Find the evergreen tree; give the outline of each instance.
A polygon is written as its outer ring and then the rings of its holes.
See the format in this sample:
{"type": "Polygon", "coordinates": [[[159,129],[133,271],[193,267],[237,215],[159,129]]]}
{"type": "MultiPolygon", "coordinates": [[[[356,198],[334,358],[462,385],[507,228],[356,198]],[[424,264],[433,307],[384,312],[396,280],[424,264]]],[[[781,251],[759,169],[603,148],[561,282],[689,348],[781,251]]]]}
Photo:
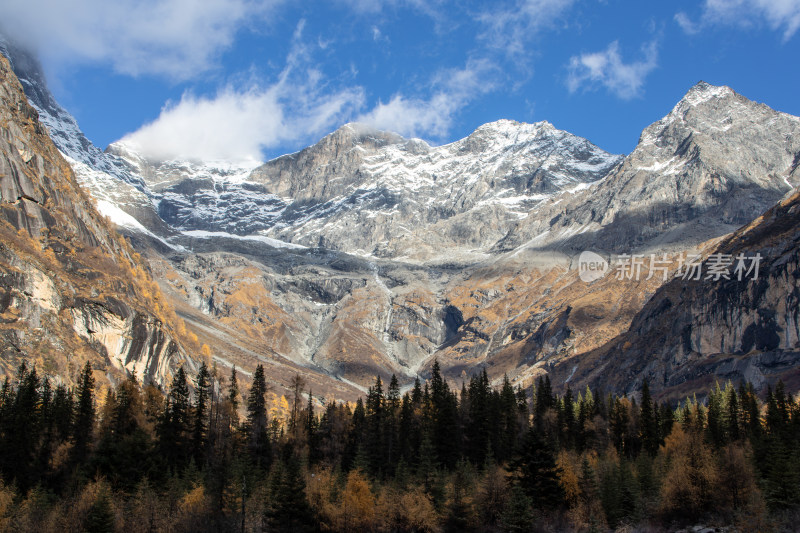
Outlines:
{"type": "Polygon", "coordinates": [[[518,457],[510,463],[510,469],[514,478],[530,499],[535,508],[551,510],[559,508],[564,502],[564,495],[558,477],[561,469],[557,467],[553,450],[539,432],[532,427],[527,433],[518,457]]]}
{"type": "Polygon", "coordinates": [[[460,452],[457,446],[458,440],[458,415],[457,398],[450,392],[449,387],[441,374],[440,367],[437,359],[432,366],[430,394],[430,416],[432,424],[432,431],[430,436],[435,448],[437,459],[441,464],[449,469],[455,466],[460,452]]]}
{"type": "Polygon", "coordinates": [[[628,402],[615,397],[612,403],[609,422],[612,441],[619,452],[627,451],[624,446],[627,440],[629,419],[628,402]]]}
{"type": "Polygon", "coordinates": [[[238,385],[237,374],[235,364],[232,368],[228,392],[228,399],[231,405],[233,414],[236,414],[236,417],[234,426],[238,425],[238,419],[239,397],[240,394],[238,385]]]}
{"type": "Polygon", "coordinates": [[[385,405],[384,452],[386,469],[385,467],[386,474],[393,474],[399,455],[399,442],[398,429],[401,406],[400,389],[398,381],[393,373],[387,392],[385,405]]]}
{"type": "Polygon", "coordinates": [[[726,429],[727,435],[731,441],[735,441],[739,440],[741,435],[740,422],[740,413],[738,395],[737,397],[736,389],[729,383],[726,389],[728,413],[727,414],[727,427],[726,429]]]}
{"type": "Polygon", "coordinates": [[[128,490],[133,490],[144,476],[150,475],[153,471],[150,434],[142,427],[141,422],[144,418],[141,391],[133,375],[117,387],[116,394],[109,394],[104,406],[104,419],[101,426],[99,442],[93,460],[93,466],[116,486],[128,490]]]}
{"type": "Polygon", "coordinates": [[[726,422],[724,418],[724,401],[723,394],[717,381],[714,389],[709,393],[708,398],[707,423],[706,429],[708,441],[716,448],[721,448],[725,442],[725,434],[726,422]]]}
{"type": "Polygon", "coordinates": [[[291,380],[291,388],[293,392],[293,400],[289,426],[291,431],[295,431],[297,427],[298,415],[301,408],[301,398],[305,385],[305,381],[298,372],[291,380]]]}
{"type": "Polygon", "coordinates": [[[182,365],[173,378],[166,404],[158,429],[158,445],[164,459],[170,469],[182,471],[188,463],[190,457],[191,443],[191,408],[187,378],[182,365]]]}
{"type": "Polygon", "coordinates": [[[312,530],[312,512],[305,495],[305,483],[299,463],[293,454],[288,453],[284,459],[276,464],[271,475],[269,495],[265,513],[264,520],[269,531],[276,531],[298,533],[312,530]]]}
{"type": "Polygon", "coordinates": [[[270,444],[267,432],[267,413],[265,396],[267,392],[267,388],[264,373],[263,365],[258,365],[253,375],[253,381],[247,403],[247,415],[245,432],[247,436],[247,443],[251,457],[258,467],[268,467],[270,458],[270,444]]]}
{"type": "Polygon", "coordinates": [[[382,381],[377,375],[374,387],[370,387],[367,394],[365,409],[365,425],[366,423],[363,445],[365,447],[364,451],[367,455],[368,471],[373,474],[377,474],[384,463],[384,437],[383,433],[384,427],[384,400],[383,396],[382,381]]]}
{"type": "Polygon", "coordinates": [[[95,383],[91,363],[87,361],[82,370],[78,381],[77,400],[75,407],[73,430],[74,445],[72,451],[74,460],[79,464],[84,462],[88,454],[88,446],[92,439],[95,421],[94,389],[95,383]]]}
{"type": "Polygon", "coordinates": [[[89,510],[84,523],[84,531],[87,533],[112,533],[115,531],[114,516],[108,491],[103,487],[99,492],[95,500],[89,510]]]}
{"type": "Polygon", "coordinates": [[[204,466],[206,459],[206,452],[210,395],[211,393],[210,375],[205,362],[202,362],[198,373],[195,379],[195,388],[196,394],[194,408],[192,440],[193,452],[193,457],[196,465],[200,468],[204,466]]]}
{"type": "Polygon", "coordinates": [[[660,431],[658,426],[657,413],[658,406],[653,404],[649,389],[649,384],[646,379],[642,385],[642,392],[639,423],[642,447],[646,453],[654,457],[657,453],[660,442],[660,431]]]}
{"type": "Polygon", "coordinates": [[[318,426],[316,417],[314,412],[313,397],[312,391],[309,391],[308,400],[306,411],[305,431],[306,435],[306,441],[308,449],[308,461],[309,465],[313,465],[317,463],[319,459],[319,448],[318,441],[319,437],[317,429],[318,426]]]}
{"type": "Polygon", "coordinates": [[[503,531],[516,533],[530,531],[534,518],[531,508],[531,500],[527,495],[525,490],[518,484],[514,484],[511,489],[510,496],[505,505],[501,517],[501,524],[503,531]]]}

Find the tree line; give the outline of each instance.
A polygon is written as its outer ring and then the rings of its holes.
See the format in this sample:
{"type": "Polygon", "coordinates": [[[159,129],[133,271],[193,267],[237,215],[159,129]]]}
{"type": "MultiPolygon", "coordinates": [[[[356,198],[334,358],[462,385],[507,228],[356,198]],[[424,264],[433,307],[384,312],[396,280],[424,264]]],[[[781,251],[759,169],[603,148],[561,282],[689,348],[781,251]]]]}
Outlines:
{"type": "Polygon", "coordinates": [[[494,388],[484,370],[452,389],[435,362],[430,377],[403,393],[394,375],[387,385],[379,378],[356,403],[328,401],[315,397],[298,375],[291,382],[291,408],[286,416],[269,416],[267,380],[262,365],[256,368],[248,391],[241,390],[235,367],[228,375],[203,364],[192,378],[181,367],[165,392],[131,376],[97,399],[92,367],[87,362],[74,389],[57,385],[22,363],[13,381],[6,376],[0,392],[0,531],[521,531],[556,530],[599,531],[634,525],[669,527],[710,520],[745,530],[780,528],[800,509],[800,406],[780,382],[761,399],[750,384],[715,386],[702,402],[690,397],[676,406],[653,400],[646,381],[635,398],[589,390],[555,392],[547,375],[526,391],[505,379],[494,388]]]}

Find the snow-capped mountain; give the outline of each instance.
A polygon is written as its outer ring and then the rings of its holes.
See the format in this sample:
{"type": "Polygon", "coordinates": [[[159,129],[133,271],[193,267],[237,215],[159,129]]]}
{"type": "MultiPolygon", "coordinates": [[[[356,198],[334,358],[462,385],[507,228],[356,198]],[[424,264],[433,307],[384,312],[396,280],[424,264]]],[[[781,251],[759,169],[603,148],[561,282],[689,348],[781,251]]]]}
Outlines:
{"type": "Polygon", "coordinates": [[[212,343],[216,361],[252,369],[256,361],[270,360],[276,373],[302,371],[347,387],[370,383],[376,374],[412,377],[438,359],[446,374],[453,377],[484,367],[497,379],[505,373],[519,384],[553,368],[567,368],[565,379],[585,375],[578,358],[623,332],[659,287],[660,281],[582,283],[570,265],[570,258],[583,248],[609,253],[680,252],[724,235],[753,220],[800,182],[800,120],[749,100],[726,88],[699,83],[663,118],[645,129],[635,150],[626,157],[608,154],[588,141],[544,123],[525,124],[504,120],[484,125],[465,138],[441,147],[358,124],[346,124],[306,149],[259,165],[212,161],[153,161],[121,141],[102,152],[84,138],[73,118],[51,99],[35,60],[16,59],[15,68],[56,145],[68,157],[80,181],[98,201],[98,208],[135,238],[161,284],[192,330],[212,343]]]}
{"type": "Polygon", "coordinates": [[[482,126],[467,138],[436,148],[418,139],[407,139],[360,124],[347,124],[307,149],[268,162],[253,170],[214,163],[152,162],[118,142],[107,150],[123,159],[142,176],[164,221],[179,231],[222,231],[242,236],[258,234],[301,245],[323,247],[364,255],[430,259],[444,248],[483,251],[505,235],[513,222],[524,217],[542,200],[565,191],[579,189],[600,179],[622,159],[603,151],[586,140],[554,128],[550,123],[525,124],[502,120],[482,126]]]}
{"type": "Polygon", "coordinates": [[[496,249],[513,250],[521,246],[534,248],[557,247],[569,251],[591,248],[613,252],[631,252],[636,249],[663,248],[681,249],[730,232],[760,215],[800,182],[800,118],[779,112],[741,96],[731,89],[700,82],[689,90],[669,114],[644,130],[634,151],[602,181],[574,196],[553,198],[540,205],[537,214],[520,221],[496,249]]]}
{"type": "Polygon", "coordinates": [[[85,137],[74,118],[55,101],[48,89],[37,59],[4,41],[0,43],[3,53],[12,58],[12,65],[57,147],[72,165],[79,180],[97,200],[99,210],[121,226],[163,241],[182,231],[191,236],[221,234],[264,237],[310,247],[323,247],[362,255],[426,260],[458,251],[467,254],[485,252],[542,201],[565,192],[575,192],[600,179],[623,158],[607,153],[588,141],[553,127],[550,123],[525,124],[504,120],[482,126],[466,138],[441,147],[358,124],[347,124],[307,149],[259,165],[218,161],[153,161],[121,142],[113,143],[104,153],[85,137]]]}

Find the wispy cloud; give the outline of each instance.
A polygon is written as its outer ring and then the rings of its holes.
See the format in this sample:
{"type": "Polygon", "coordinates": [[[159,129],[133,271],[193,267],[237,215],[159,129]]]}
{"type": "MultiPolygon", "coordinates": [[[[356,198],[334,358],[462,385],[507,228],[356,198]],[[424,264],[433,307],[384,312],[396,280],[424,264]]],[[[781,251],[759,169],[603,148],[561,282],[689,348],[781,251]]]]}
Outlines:
{"type": "Polygon", "coordinates": [[[747,28],[766,23],[772,30],[781,32],[784,41],[791,39],[800,28],[800,1],[796,0],[704,0],[702,15],[695,23],[685,12],[676,13],[675,20],[685,32],[690,34],[697,33],[703,26],[720,25],[736,26],[747,28]]]}
{"type": "Polygon", "coordinates": [[[50,0],[4,0],[0,6],[0,29],[14,41],[56,60],[69,62],[84,61],[111,65],[117,72],[130,75],[155,74],[179,80],[194,78],[214,65],[219,54],[231,45],[238,30],[248,23],[257,23],[283,0],[254,1],[250,0],[78,0],[66,2],[54,2],[50,0]]]}
{"type": "Polygon", "coordinates": [[[641,48],[644,59],[628,63],[624,62],[620,54],[618,41],[614,41],[603,51],[571,57],[568,67],[567,87],[570,92],[574,92],[583,87],[594,89],[601,85],[622,99],[629,99],[640,96],[646,76],[657,67],[657,42],[653,41],[646,44],[641,48]]]}
{"type": "Polygon", "coordinates": [[[274,83],[264,86],[256,82],[244,87],[225,86],[212,97],[198,96],[186,92],[179,102],[165,105],[157,119],[123,138],[122,142],[148,157],[156,159],[236,160],[241,161],[262,159],[264,150],[322,135],[345,121],[363,107],[365,96],[361,87],[346,87],[331,91],[324,77],[310,60],[309,50],[302,42],[303,21],[295,31],[294,44],[286,60],[286,66],[274,83]]]}
{"type": "Polygon", "coordinates": [[[382,11],[387,7],[409,7],[424,13],[433,14],[442,2],[442,0],[338,0],[338,2],[345,5],[357,13],[364,14],[375,14],[382,11]]]}
{"type": "Polygon", "coordinates": [[[432,95],[427,98],[408,97],[402,94],[396,94],[386,103],[381,102],[372,110],[359,116],[356,120],[373,126],[377,128],[390,130],[406,136],[441,138],[449,132],[454,118],[462,108],[477,97],[490,91],[494,88],[495,69],[490,62],[483,60],[472,60],[462,69],[446,69],[439,72],[432,82],[432,95]]]}
{"type": "Polygon", "coordinates": [[[511,55],[520,55],[526,50],[529,41],[543,29],[551,26],[562,17],[576,0],[517,0],[512,4],[499,9],[496,5],[491,11],[482,12],[477,18],[485,27],[480,37],[491,47],[503,49],[511,55]]]}

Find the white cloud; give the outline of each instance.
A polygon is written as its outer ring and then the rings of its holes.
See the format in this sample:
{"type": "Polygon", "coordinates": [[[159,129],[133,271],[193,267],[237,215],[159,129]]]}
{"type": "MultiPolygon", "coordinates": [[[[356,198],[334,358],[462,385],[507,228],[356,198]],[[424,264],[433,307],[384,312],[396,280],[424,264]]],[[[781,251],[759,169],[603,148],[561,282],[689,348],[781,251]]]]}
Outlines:
{"type": "Polygon", "coordinates": [[[252,0],[80,0],[61,1],[42,0],[4,0],[0,5],[0,29],[12,40],[36,51],[49,59],[61,62],[85,61],[109,64],[118,72],[131,75],[152,74],[163,75],[175,79],[190,79],[209,69],[219,54],[231,45],[237,31],[246,24],[255,23],[281,0],[256,1],[252,0]]]}
{"type": "Polygon", "coordinates": [[[363,108],[364,92],[361,87],[347,87],[331,91],[321,72],[311,64],[309,50],[300,40],[305,21],[300,21],[295,32],[293,46],[286,60],[287,64],[276,82],[266,86],[253,84],[245,88],[226,86],[211,98],[185,93],[179,102],[165,105],[157,119],[121,139],[123,143],[144,155],[157,160],[177,159],[248,161],[262,159],[263,150],[327,133],[363,108]]]}
{"type": "Polygon", "coordinates": [[[684,31],[686,33],[692,35],[697,34],[700,30],[697,24],[692,21],[687,14],[683,12],[678,12],[673,18],[684,31]]]}
{"type": "Polygon", "coordinates": [[[494,86],[495,68],[487,61],[472,60],[462,69],[449,69],[438,72],[433,81],[433,94],[428,98],[410,98],[401,94],[396,94],[386,103],[380,103],[369,112],[361,115],[356,120],[380,129],[390,130],[411,137],[429,137],[440,138],[447,134],[457,113],[466,105],[476,97],[492,90],[494,86]]]}
{"type": "Polygon", "coordinates": [[[570,92],[575,92],[582,86],[586,85],[592,88],[600,84],[622,99],[630,99],[640,95],[646,77],[657,65],[657,45],[655,41],[648,43],[642,47],[644,60],[628,63],[624,63],[620,55],[618,41],[613,41],[604,51],[574,56],[570,59],[567,86],[570,92]]]}
{"type": "Polygon", "coordinates": [[[224,88],[214,98],[198,97],[186,93],[177,104],[165,106],[157,119],[123,138],[121,142],[146,156],[157,160],[176,159],[245,161],[261,160],[264,149],[328,132],[363,104],[363,92],[359,89],[345,89],[330,95],[312,98],[313,87],[290,87],[279,83],[263,89],[254,88],[242,91],[231,87],[224,88]]]}
{"type": "Polygon", "coordinates": [[[253,86],[242,90],[228,85],[212,97],[200,97],[186,92],[179,102],[166,104],[157,119],[123,138],[121,142],[147,157],[158,160],[176,159],[246,161],[261,160],[263,151],[290,143],[312,141],[351,119],[405,135],[439,138],[447,134],[457,113],[474,98],[493,89],[494,67],[487,61],[470,61],[464,69],[448,69],[440,71],[431,82],[432,95],[427,98],[408,97],[397,93],[386,103],[380,102],[368,112],[359,113],[364,106],[365,94],[362,87],[347,87],[331,92],[321,73],[308,64],[307,50],[297,43],[287,59],[287,67],[276,82],[266,87],[253,86]]]}
{"type": "Polygon", "coordinates": [[[514,5],[504,9],[495,9],[480,14],[477,19],[484,24],[485,28],[481,36],[490,46],[503,49],[514,56],[525,52],[528,41],[541,30],[552,25],[574,4],[576,0],[515,0],[514,5]]]}
{"type": "Polygon", "coordinates": [[[705,0],[703,7],[703,12],[698,23],[692,22],[686,14],[681,12],[677,14],[675,18],[679,25],[688,33],[696,33],[701,26],[716,25],[732,25],[746,28],[765,23],[773,30],[782,32],[782,38],[786,41],[793,37],[800,27],[800,0],[705,0]]]}

